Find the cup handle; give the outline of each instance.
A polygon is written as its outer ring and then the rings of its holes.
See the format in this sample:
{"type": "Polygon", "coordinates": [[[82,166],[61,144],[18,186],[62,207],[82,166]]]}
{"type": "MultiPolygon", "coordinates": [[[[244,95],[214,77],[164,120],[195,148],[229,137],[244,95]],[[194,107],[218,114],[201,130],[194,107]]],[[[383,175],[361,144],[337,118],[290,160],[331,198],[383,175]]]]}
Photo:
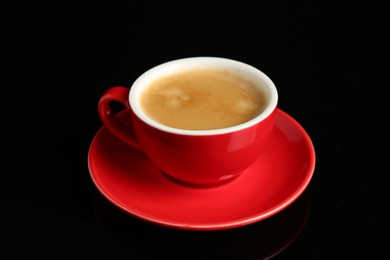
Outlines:
{"type": "Polygon", "coordinates": [[[126,109],[130,109],[130,105],[128,99],[129,92],[129,88],[124,87],[120,86],[115,86],[108,89],[101,97],[98,102],[98,113],[106,128],[117,137],[129,145],[137,149],[142,150],[139,143],[133,128],[127,126],[117,118],[110,105],[113,102],[117,102],[123,105],[126,109]]]}

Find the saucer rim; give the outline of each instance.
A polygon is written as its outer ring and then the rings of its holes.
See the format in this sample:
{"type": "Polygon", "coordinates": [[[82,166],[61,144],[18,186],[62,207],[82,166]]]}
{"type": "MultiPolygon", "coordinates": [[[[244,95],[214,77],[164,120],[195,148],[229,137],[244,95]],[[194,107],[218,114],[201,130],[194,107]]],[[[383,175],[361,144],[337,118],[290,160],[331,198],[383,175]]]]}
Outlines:
{"type": "MultiPolygon", "coordinates": [[[[88,166],[89,174],[95,186],[103,196],[119,209],[127,214],[150,223],[172,228],[182,229],[183,230],[206,231],[230,229],[245,226],[266,219],[276,214],[286,208],[296,200],[306,189],[310,183],[314,174],[316,159],[315,149],[312,141],[306,130],[290,115],[278,107],[275,115],[279,114],[287,120],[297,130],[304,140],[304,144],[307,148],[308,157],[307,161],[309,164],[307,168],[305,176],[301,183],[284,199],[281,202],[266,210],[262,211],[250,216],[238,219],[209,224],[193,224],[179,223],[175,221],[165,221],[149,215],[145,212],[141,212],[133,208],[130,208],[125,206],[111,198],[110,194],[100,186],[101,181],[98,181],[93,174],[91,164],[91,151],[96,138],[105,127],[104,125],[100,127],[94,136],[88,151],[88,166]]],[[[220,187],[216,186],[217,187],[201,188],[202,189],[215,189],[220,187]]],[[[183,185],[182,188],[187,189],[194,189],[183,185]]]]}

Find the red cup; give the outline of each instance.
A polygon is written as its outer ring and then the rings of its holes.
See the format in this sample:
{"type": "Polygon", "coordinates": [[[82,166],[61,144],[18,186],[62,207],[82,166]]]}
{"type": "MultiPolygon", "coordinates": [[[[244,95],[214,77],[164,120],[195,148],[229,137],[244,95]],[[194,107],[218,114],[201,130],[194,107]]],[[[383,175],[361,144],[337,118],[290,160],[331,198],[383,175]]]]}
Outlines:
{"type": "Polygon", "coordinates": [[[157,66],[143,73],[133,84],[130,88],[119,86],[112,87],[105,92],[100,99],[98,105],[99,116],[107,129],[120,139],[129,145],[144,152],[154,164],[169,176],[181,182],[193,185],[207,186],[221,184],[231,180],[244,173],[247,168],[258,159],[261,154],[266,148],[273,127],[278,98],[277,90],[273,82],[262,72],[256,68],[244,63],[230,59],[213,57],[195,57],[170,61],[157,66]],[[262,113],[251,120],[236,126],[218,129],[206,130],[186,130],[169,127],[153,120],[144,113],[139,103],[139,97],[143,90],[148,87],[149,83],[159,77],[172,73],[193,68],[216,68],[231,71],[239,74],[246,79],[250,81],[267,93],[267,99],[266,106],[262,113]],[[118,119],[110,106],[111,102],[120,102],[130,113],[124,122],[118,119]]]}

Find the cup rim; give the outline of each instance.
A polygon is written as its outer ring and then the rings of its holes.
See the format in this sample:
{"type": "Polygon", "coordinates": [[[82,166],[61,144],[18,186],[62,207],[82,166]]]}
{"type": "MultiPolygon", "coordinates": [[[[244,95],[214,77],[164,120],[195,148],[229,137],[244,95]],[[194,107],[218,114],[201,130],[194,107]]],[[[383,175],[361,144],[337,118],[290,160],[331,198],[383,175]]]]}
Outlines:
{"type": "Polygon", "coordinates": [[[278,93],[275,85],[271,79],[264,73],[255,67],[237,60],[227,58],[206,56],[199,57],[182,58],[168,61],[154,67],[153,67],[142,74],[133,82],[128,97],[130,106],[134,114],[145,123],[156,129],[174,134],[197,136],[206,136],[231,133],[245,129],[257,124],[267,118],[276,109],[278,101],[278,93]],[[224,128],[205,130],[192,130],[175,128],[167,126],[155,121],[146,115],[142,110],[139,104],[139,96],[148,84],[155,79],[160,76],[178,71],[197,67],[210,68],[220,68],[232,70],[242,74],[252,77],[253,80],[260,80],[267,90],[269,101],[267,106],[259,115],[252,119],[241,124],[224,128]]]}

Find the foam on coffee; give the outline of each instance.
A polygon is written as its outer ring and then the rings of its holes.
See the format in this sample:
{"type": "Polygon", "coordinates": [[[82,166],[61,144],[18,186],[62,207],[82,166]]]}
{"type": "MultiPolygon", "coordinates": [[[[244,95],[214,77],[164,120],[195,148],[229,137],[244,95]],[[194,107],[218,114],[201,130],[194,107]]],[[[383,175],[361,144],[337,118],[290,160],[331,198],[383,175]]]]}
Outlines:
{"type": "Polygon", "coordinates": [[[204,130],[224,128],[240,124],[252,119],[261,113],[265,105],[267,99],[266,94],[261,91],[252,83],[246,80],[237,74],[223,70],[211,69],[193,69],[164,76],[153,81],[143,92],[140,98],[141,107],[147,116],[156,121],[167,126],[175,128],[191,130],[204,130]]]}

